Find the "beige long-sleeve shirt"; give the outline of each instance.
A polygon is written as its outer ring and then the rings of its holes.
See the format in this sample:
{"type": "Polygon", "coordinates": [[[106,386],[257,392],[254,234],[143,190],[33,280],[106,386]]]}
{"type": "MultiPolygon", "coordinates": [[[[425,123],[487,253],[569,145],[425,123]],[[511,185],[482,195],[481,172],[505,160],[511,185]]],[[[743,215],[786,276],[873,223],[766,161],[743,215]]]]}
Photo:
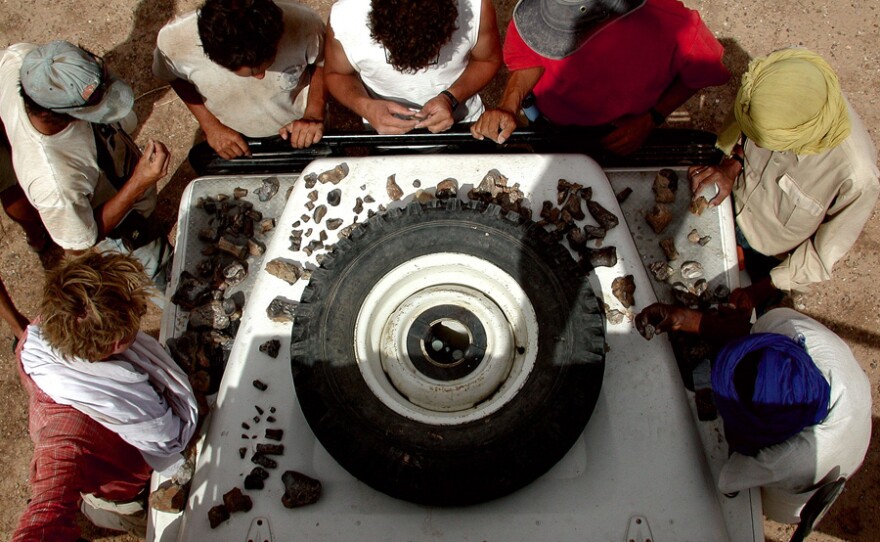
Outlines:
{"type": "Polygon", "coordinates": [[[830,279],[833,265],[852,247],[872,212],[880,193],[877,152],[862,121],[850,106],[849,111],[852,128],[850,136],[839,145],[820,154],[798,155],[793,152],[779,152],[761,148],[748,140],[744,147],[746,167],[734,184],[733,191],[736,222],[751,246],[762,254],[784,257],[780,265],[771,271],[771,280],[776,287],[783,290],[799,289],[809,284],[830,279]]]}

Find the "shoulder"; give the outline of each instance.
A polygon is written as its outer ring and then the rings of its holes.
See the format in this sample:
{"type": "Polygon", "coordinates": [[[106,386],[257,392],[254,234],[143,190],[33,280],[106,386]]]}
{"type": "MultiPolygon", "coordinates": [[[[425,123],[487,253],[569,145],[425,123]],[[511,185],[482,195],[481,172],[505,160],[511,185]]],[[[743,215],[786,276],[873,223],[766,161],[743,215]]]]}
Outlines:
{"type": "Polygon", "coordinates": [[[285,22],[292,21],[301,21],[312,22],[316,21],[321,22],[321,17],[315,10],[305,5],[294,2],[276,1],[276,3],[282,10],[285,22]]]}
{"type": "Polygon", "coordinates": [[[654,18],[662,21],[689,22],[702,21],[699,12],[688,8],[678,0],[647,0],[644,6],[633,14],[654,18]]]}
{"type": "Polygon", "coordinates": [[[287,37],[293,36],[299,41],[306,41],[315,35],[323,35],[324,29],[324,25],[323,21],[318,13],[309,7],[297,3],[281,2],[277,2],[278,6],[282,8],[285,28],[285,33],[287,37]]]}
{"type": "Polygon", "coordinates": [[[20,65],[22,59],[33,49],[37,47],[37,45],[29,43],[18,43],[10,45],[6,48],[0,51],[0,65],[5,65],[9,63],[17,63],[20,65]]]}
{"type": "Polygon", "coordinates": [[[868,398],[870,394],[868,380],[847,344],[834,332],[819,322],[808,316],[789,308],[779,308],[769,311],[757,320],[752,329],[752,333],[761,332],[778,333],[795,339],[802,338],[808,352],[816,365],[829,381],[832,387],[832,395],[839,395],[842,388],[868,389],[868,398]]]}
{"type": "Polygon", "coordinates": [[[197,12],[194,11],[177,16],[160,29],[157,38],[157,47],[168,55],[173,55],[181,51],[187,51],[199,45],[197,18],[197,12]]]}
{"type": "Polygon", "coordinates": [[[331,8],[329,19],[330,26],[336,31],[341,28],[349,28],[362,27],[366,29],[367,18],[371,9],[369,0],[338,0],[331,8]]]}
{"type": "Polygon", "coordinates": [[[854,177],[864,184],[867,189],[878,192],[878,185],[877,180],[880,175],[877,165],[877,150],[863,121],[847,101],[848,110],[851,126],[851,134],[840,146],[841,152],[852,171],[854,177]]]}

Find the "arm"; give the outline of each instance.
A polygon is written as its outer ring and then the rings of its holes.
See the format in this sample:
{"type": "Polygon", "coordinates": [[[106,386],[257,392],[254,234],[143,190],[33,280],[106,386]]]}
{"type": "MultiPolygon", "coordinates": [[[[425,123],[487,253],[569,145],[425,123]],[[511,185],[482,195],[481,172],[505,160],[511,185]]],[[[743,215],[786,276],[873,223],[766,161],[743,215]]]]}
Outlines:
{"type": "Polygon", "coordinates": [[[78,509],[79,489],[83,486],[75,459],[77,453],[71,446],[53,445],[51,446],[38,446],[35,450],[35,460],[31,472],[31,485],[32,497],[21,517],[17,528],[12,538],[13,542],[22,542],[40,540],[76,541],[80,532],[75,520],[78,509]]]}
{"type": "Polygon", "coordinates": [[[326,98],[326,91],[324,83],[324,67],[315,65],[310,81],[307,104],[302,118],[293,121],[280,129],[279,134],[283,139],[290,141],[292,148],[305,148],[320,141],[323,135],[326,98]]]}
{"type": "Polygon", "coordinates": [[[404,134],[415,128],[418,120],[412,118],[413,112],[408,108],[391,101],[374,99],[369,96],[359,77],[347,58],[341,44],[336,40],[332,27],[328,25],[325,46],[324,80],[328,91],[343,105],[363,117],[381,134],[404,134]]]}
{"type": "Polygon", "coordinates": [[[880,187],[875,177],[865,186],[857,189],[850,180],[845,183],[826,212],[825,218],[813,236],[792,250],[779,266],[771,270],[772,285],[781,290],[789,290],[830,279],[833,265],[848,252],[859,236],[864,226],[872,214],[880,192],[880,187]]]}
{"type": "Polygon", "coordinates": [[[504,143],[510,136],[516,128],[516,115],[524,98],[537,84],[544,72],[544,67],[535,67],[512,71],[509,78],[498,108],[485,111],[478,120],[471,128],[471,134],[480,141],[487,137],[500,144],[504,143]]]}
{"type": "Polygon", "coordinates": [[[0,316],[9,326],[16,338],[20,339],[29,323],[28,319],[20,313],[13,303],[5,287],[4,283],[0,279],[0,316]]]}
{"type": "Polygon", "coordinates": [[[683,307],[659,303],[655,303],[647,307],[636,316],[635,323],[637,328],[642,335],[646,336],[645,329],[649,326],[653,326],[653,331],[657,333],[676,331],[698,335],[720,346],[734,339],[749,334],[751,327],[750,319],[752,310],[726,309],[712,310],[704,312],[683,307]]]}
{"type": "Polygon", "coordinates": [[[178,78],[169,83],[194,116],[205,133],[208,143],[214,151],[223,158],[228,160],[240,156],[249,154],[249,148],[242,135],[221,123],[217,117],[210,112],[204,104],[204,100],[192,83],[178,78]]]}
{"type": "MultiPolygon", "coordinates": [[[[656,126],[649,110],[641,114],[622,117],[612,122],[616,128],[601,141],[602,145],[608,150],[617,154],[629,154],[638,149],[656,126]]],[[[665,118],[683,104],[699,90],[691,88],[683,83],[677,76],[663,92],[652,108],[665,118]]]]}
{"type": "MultiPolygon", "coordinates": [[[[497,27],[495,10],[491,0],[482,0],[480,22],[477,43],[471,51],[467,66],[457,80],[447,89],[461,103],[469,99],[491,81],[501,65],[501,47],[497,27]]],[[[434,133],[444,131],[450,128],[454,122],[451,104],[447,97],[439,95],[426,103],[415,116],[421,120],[415,128],[425,128],[434,133]]]]}
{"type": "Polygon", "coordinates": [[[170,161],[170,154],[163,143],[156,141],[150,140],[147,145],[131,176],[117,193],[105,203],[94,210],[94,216],[98,230],[98,240],[102,239],[119,224],[132,207],[150,187],[154,186],[162,178],[167,174],[170,161]]]}

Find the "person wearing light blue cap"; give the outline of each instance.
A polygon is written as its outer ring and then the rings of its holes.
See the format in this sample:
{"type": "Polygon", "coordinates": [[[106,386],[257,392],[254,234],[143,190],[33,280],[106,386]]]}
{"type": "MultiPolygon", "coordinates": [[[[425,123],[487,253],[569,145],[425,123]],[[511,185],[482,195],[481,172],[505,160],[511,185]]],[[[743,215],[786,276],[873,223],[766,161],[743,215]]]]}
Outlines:
{"type": "Polygon", "coordinates": [[[150,141],[142,154],[119,123],[128,123],[130,129],[135,121],[132,109],[134,98],[131,87],[111,74],[101,58],[65,41],[55,41],[41,46],[27,43],[15,44],[0,52],[0,117],[7,136],[12,168],[24,195],[37,211],[52,240],[65,251],[78,253],[102,242],[101,248],[131,253],[155,275],[167,255],[162,239],[146,239],[142,226],[155,207],[157,182],[166,175],[170,157],[162,142],[150,141]]]}
{"type": "Polygon", "coordinates": [[[730,454],[719,474],[717,485],[722,494],[730,494],[751,488],[761,488],[763,512],[770,519],[784,523],[798,523],[804,505],[820,486],[854,475],[862,464],[871,438],[871,388],[866,375],[844,341],[820,323],[791,309],[779,308],[769,311],[749,326],[750,311],[706,312],[658,303],[645,308],[636,318],[636,326],[647,338],[649,325],[655,332],[677,331],[696,334],[712,342],[723,344],[711,366],[711,379],[714,401],[721,419],[730,454]]]}

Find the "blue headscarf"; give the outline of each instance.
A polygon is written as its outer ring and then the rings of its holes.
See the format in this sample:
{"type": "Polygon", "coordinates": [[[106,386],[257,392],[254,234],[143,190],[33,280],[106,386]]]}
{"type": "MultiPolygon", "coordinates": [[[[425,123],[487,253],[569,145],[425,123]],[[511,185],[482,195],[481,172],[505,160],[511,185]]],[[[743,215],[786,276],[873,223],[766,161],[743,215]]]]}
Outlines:
{"type": "Polygon", "coordinates": [[[724,423],[725,435],[731,450],[745,455],[754,456],[762,448],[783,442],[806,427],[819,423],[826,417],[830,398],[830,386],[803,346],[784,335],[772,333],[757,333],[740,338],[726,345],[719,353],[712,368],[711,377],[716,405],[724,423]],[[740,399],[734,383],[734,372],[748,354],[756,352],[759,358],[753,397],[740,399]]]}

